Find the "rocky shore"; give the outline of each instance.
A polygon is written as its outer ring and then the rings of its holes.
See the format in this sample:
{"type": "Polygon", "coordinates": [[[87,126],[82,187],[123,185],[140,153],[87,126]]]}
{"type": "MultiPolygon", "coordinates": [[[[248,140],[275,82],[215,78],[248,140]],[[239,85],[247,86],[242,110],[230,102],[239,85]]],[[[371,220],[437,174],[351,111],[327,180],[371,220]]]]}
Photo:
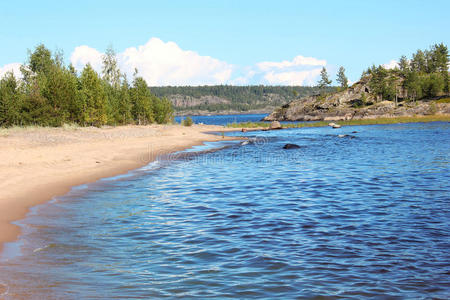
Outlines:
{"type": "Polygon", "coordinates": [[[360,81],[343,91],[324,95],[319,95],[311,96],[295,100],[274,110],[272,113],[262,120],[266,121],[316,121],[366,119],[397,117],[405,117],[420,116],[442,114],[450,114],[450,103],[437,99],[433,99],[417,101],[408,101],[406,95],[406,91],[400,88],[398,90],[397,101],[381,101],[371,94],[369,86],[367,81],[360,81]]]}

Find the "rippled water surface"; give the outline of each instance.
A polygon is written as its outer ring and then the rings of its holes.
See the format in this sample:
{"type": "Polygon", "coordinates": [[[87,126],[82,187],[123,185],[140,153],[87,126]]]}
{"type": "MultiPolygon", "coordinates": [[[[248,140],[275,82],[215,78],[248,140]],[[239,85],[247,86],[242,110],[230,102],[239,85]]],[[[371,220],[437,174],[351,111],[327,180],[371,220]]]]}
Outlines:
{"type": "Polygon", "coordinates": [[[313,128],[245,133],[253,139],[246,145],[236,143],[216,152],[175,157],[169,162],[161,161],[128,175],[73,189],[70,194],[38,207],[22,222],[24,233],[18,243],[8,245],[9,255],[4,255],[0,272],[0,289],[7,290],[7,296],[22,295],[37,299],[46,298],[76,299],[97,298],[256,298],[301,299],[321,296],[327,298],[448,298],[450,294],[450,198],[449,175],[450,123],[409,124],[345,127],[341,129],[313,128]],[[301,148],[286,150],[281,148],[287,143],[299,144],[301,148]],[[338,133],[351,135],[339,138],[338,133]],[[12,256],[19,248],[21,254],[12,256]]]}

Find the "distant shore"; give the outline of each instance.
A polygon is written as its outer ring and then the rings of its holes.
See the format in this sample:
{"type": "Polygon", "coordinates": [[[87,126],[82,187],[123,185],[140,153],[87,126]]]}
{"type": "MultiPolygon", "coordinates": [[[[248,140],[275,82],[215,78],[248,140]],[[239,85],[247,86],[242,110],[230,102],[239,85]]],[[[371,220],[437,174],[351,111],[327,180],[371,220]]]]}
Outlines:
{"type": "MultiPolygon", "coordinates": [[[[321,127],[328,126],[329,123],[332,122],[342,126],[349,125],[367,125],[388,124],[409,123],[432,122],[442,121],[446,122],[450,122],[450,114],[443,114],[441,115],[429,115],[425,116],[403,117],[394,117],[372,118],[359,119],[340,121],[311,121],[307,122],[301,121],[292,121],[292,123],[282,124],[282,128],[293,128],[316,127],[321,127]]],[[[266,121],[267,122],[252,122],[234,123],[228,124],[228,128],[267,128],[270,126],[270,122],[266,121]]]]}
{"type": "Polygon", "coordinates": [[[157,156],[186,149],[207,141],[231,140],[233,138],[205,133],[216,131],[232,131],[233,129],[221,126],[207,125],[194,125],[190,127],[186,127],[179,125],[153,125],[149,126],[130,126],[95,128],[68,127],[62,128],[46,128],[40,127],[0,129],[0,193],[0,253],[4,243],[16,240],[20,232],[20,228],[10,223],[24,218],[32,206],[49,201],[55,196],[64,195],[74,186],[93,182],[101,178],[115,176],[145,165],[157,158],[157,156]]]}

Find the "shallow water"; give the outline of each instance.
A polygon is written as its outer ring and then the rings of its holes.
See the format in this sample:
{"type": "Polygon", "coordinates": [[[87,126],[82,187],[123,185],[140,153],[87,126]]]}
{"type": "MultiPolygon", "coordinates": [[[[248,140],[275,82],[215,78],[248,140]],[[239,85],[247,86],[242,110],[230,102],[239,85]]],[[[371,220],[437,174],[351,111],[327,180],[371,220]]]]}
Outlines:
{"type": "Polygon", "coordinates": [[[450,154],[450,123],[437,123],[360,126],[349,126],[338,130],[329,128],[309,128],[245,133],[253,140],[244,146],[237,143],[217,146],[228,147],[215,152],[169,157],[170,161],[159,161],[129,175],[100,181],[94,184],[75,188],[69,194],[37,207],[21,223],[25,232],[17,243],[9,244],[0,267],[0,293],[7,290],[6,298],[19,295],[37,299],[48,298],[74,299],[99,298],[279,298],[286,299],[323,297],[328,298],[447,298],[450,294],[450,188],[448,183],[450,154]],[[301,149],[282,150],[285,143],[299,144],[301,149]],[[351,135],[339,138],[338,133],[351,135]]]}

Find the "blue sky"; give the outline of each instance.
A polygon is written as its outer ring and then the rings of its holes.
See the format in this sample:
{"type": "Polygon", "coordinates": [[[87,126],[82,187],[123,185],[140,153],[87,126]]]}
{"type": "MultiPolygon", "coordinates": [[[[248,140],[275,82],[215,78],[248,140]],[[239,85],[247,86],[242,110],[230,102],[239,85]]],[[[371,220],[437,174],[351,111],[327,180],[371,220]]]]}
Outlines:
{"type": "Polygon", "coordinates": [[[313,84],[317,77],[317,69],[326,66],[332,78],[340,65],[344,66],[351,81],[357,80],[363,70],[372,64],[385,64],[405,53],[408,57],[418,49],[428,48],[431,44],[443,42],[449,46],[450,38],[450,1],[319,1],[212,1],[111,1],[3,1],[0,5],[0,68],[8,64],[25,62],[27,51],[42,42],[52,50],[58,48],[63,50],[67,61],[76,64],[81,68],[83,63],[99,64],[95,61],[111,43],[119,55],[121,63],[126,72],[136,66],[151,85],[219,83],[250,84],[313,84]],[[261,62],[272,62],[267,68],[261,69],[261,62]],[[88,47],[74,51],[83,44],[88,47]],[[309,59],[293,59],[299,56],[309,59]]]}

